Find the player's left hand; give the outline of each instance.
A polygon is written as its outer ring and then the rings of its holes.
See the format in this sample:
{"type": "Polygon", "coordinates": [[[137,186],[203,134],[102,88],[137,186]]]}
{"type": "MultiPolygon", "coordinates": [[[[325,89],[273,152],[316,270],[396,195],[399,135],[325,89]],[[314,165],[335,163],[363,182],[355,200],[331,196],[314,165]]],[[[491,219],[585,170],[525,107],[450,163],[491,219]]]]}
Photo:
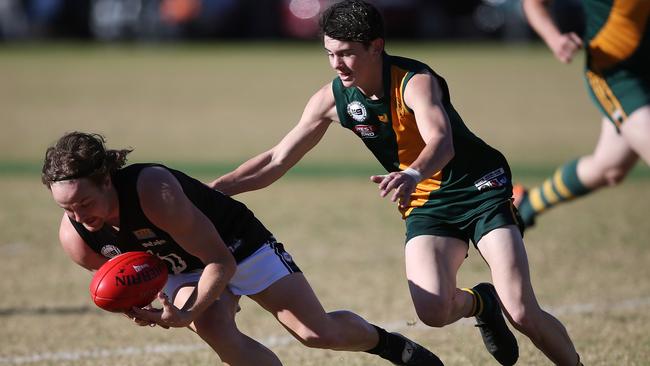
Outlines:
{"type": "Polygon", "coordinates": [[[155,324],[164,328],[175,327],[187,327],[193,322],[192,313],[179,309],[171,303],[166,295],[161,292],[158,294],[158,298],[162,305],[162,309],[150,308],[133,308],[128,312],[126,314],[134,319],[135,322],[139,324],[155,324]]]}
{"type": "MultiPolygon", "coordinates": [[[[148,326],[155,327],[157,324],[154,322],[146,320],[139,318],[131,311],[124,312],[124,316],[128,318],[134,322],[136,324],[140,326],[148,326]]],[[[159,312],[163,310],[159,309],[156,309],[150,304],[139,310],[144,310],[154,312],[159,312]]],[[[167,328],[169,327],[164,327],[167,328]]]]}
{"type": "Polygon", "coordinates": [[[385,175],[374,175],[370,177],[371,181],[377,183],[380,190],[380,196],[385,197],[392,191],[394,191],[391,197],[391,201],[395,202],[399,201],[399,207],[404,208],[408,205],[411,195],[415,190],[417,183],[414,178],[402,172],[392,172],[385,175]]]}

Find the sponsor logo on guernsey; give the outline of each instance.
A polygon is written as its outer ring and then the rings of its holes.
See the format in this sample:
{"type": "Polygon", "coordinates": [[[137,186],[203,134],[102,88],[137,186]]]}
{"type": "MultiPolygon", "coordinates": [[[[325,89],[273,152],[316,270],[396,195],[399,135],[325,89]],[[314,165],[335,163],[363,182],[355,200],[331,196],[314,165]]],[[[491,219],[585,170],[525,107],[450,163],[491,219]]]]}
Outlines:
{"type": "Polygon", "coordinates": [[[158,240],[149,241],[141,243],[142,246],[146,248],[162,245],[167,243],[167,241],[163,239],[156,239],[158,240]]]}
{"type": "Polygon", "coordinates": [[[108,258],[112,258],[120,254],[122,254],[121,253],[120,249],[113,245],[103,245],[100,251],[102,255],[108,258]]]}
{"type": "Polygon", "coordinates": [[[145,228],[133,231],[133,233],[136,237],[137,239],[141,240],[145,240],[155,238],[156,236],[155,232],[153,230],[146,228],[145,228]]]}
{"type": "Polygon", "coordinates": [[[377,132],[376,134],[377,127],[373,125],[355,125],[353,128],[354,131],[359,137],[364,138],[373,138],[377,137],[377,132]]]}
{"type": "Polygon", "coordinates": [[[357,101],[351,101],[347,106],[347,111],[350,116],[356,121],[358,122],[362,122],[366,120],[367,118],[367,111],[365,107],[361,102],[357,101]]]}
{"type": "Polygon", "coordinates": [[[508,179],[503,168],[499,168],[485,175],[478,180],[474,182],[475,187],[480,191],[501,187],[508,184],[508,179]]]}

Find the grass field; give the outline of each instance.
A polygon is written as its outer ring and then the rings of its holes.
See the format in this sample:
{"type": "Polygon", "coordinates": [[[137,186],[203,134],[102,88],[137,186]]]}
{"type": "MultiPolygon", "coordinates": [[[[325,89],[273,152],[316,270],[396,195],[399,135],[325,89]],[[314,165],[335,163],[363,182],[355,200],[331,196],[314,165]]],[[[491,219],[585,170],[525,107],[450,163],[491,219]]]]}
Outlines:
{"type": "MultiPolygon", "coordinates": [[[[86,291],[91,275],[70,262],[58,245],[56,232],[61,213],[39,182],[38,172],[44,149],[65,131],[82,130],[104,133],[111,147],[135,146],[131,161],[159,161],[185,170],[207,180],[274,144],[296,122],[309,95],[333,77],[319,45],[253,43],[185,46],[105,47],[67,45],[0,48],[0,255],[4,259],[0,280],[0,365],[203,365],[220,363],[195,335],[185,330],[145,329],[133,326],[124,318],[95,309],[86,291]]],[[[356,137],[341,128],[332,127],[322,143],[299,164],[294,172],[268,189],[239,196],[287,247],[309,279],[327,309],[351,309],[374,322],[403,333],[430,347],[449,365],[494,365],[471,321],[462,321],[442,329],[430,329],[417,322],[408,294],[403,267],[403,224],[392,204],[380,198],[366,176],[380,169],[356,137]]],[[[650,365],[650,257],[648,220],[650,169],[640,165],[624,185],[563,206],[538,219],[538,226],[525,234],[531,272],[540,303],[566,325],[586,365],[650,365]]],[[[540,46],[415,44],[399,43],[388,51],[420,59],[445,76],[451,87],[452,100],[471,129],[508,156],[517,180],[531,185],[546,177],[558,163],[590,151],[598,135],[599,119],[582,86],[580,60],[569,66],[560,65],[540,46]]],[[[287,365],[384,365],[378,359],[362,354],[305,349],[255,304],[245,298],[237,321],[245,332],[269,345],[287,365]]],[[[459,274],[459,286],[469,286],[488,279],[488,271],[474,248],[459,274]]],[[[518,335],[522,365],[549,365],[527,338],[518,335]]]]}

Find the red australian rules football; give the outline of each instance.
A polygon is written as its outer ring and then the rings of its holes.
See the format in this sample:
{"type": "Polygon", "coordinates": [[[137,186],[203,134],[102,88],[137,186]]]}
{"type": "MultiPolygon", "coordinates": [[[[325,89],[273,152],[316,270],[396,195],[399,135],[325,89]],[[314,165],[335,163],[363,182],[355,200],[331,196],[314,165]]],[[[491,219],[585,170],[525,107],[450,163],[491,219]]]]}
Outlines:
{"type": "Polygon", "coordinates": [[[90,294],[95,304],[102,309],[113,312],[123,312],[129,310],[133,307],[143,307],[151,303],[156,297],[158,292],[163,288],[167,281],[168,274],[166,266],[157,256],[144,252],[128,252],[114,257],[105,263],[94,275],[90,285],[90,294]]]}

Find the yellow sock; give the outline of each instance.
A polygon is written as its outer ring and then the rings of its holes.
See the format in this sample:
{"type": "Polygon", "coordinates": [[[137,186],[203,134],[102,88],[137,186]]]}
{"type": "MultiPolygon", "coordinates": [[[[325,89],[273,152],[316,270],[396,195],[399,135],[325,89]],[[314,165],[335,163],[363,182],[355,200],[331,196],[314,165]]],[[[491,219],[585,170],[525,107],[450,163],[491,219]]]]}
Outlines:
{"type": "Polygon", "coordinates": [[[471,296],[472,294],[472,308],[468,316],[469,317],[475,316],[475,315],[479,314],[482,310],[482,302],[480,298],[476,292],[469,288],[462,288],[461,291],[463,291],[468,292],[471,296]]]}

